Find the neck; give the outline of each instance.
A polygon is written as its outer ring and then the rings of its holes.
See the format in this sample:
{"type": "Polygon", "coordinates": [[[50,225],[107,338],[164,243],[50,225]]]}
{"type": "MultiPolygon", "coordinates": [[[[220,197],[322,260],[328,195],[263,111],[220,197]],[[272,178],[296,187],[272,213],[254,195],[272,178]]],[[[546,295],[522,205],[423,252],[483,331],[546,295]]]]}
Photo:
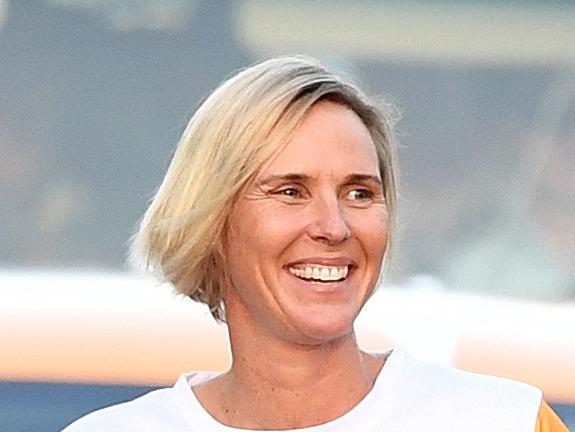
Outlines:
{"type": "Polygon", "coordinates": [[[224,424],[236,427],[258,429],[289,429],[307,427],[331,421],[345,414],[361,401],[371,389],[383,363],[383,359],[368,355],[360,351],[353,332],[326,343],[306,345],[286,342],[278,345],[276,338],[273,344],[260,334],[258,338],[235,337],[232,326],[230,333],[233,363],[231,369],[217,380],[195,390],[198,397],[210,414],[224,424]]]}
{"type": "Polygon", "coordinates": [[[231,338],[231,345],[233,362],[229,374],[240,384],[253,388],[265,386],[283,389],[295,389],[302,390],[306,388],[317,389],[317,385],[327,384],[332,380],[341,383],[342,374],[349,376],[352,381],[365,383],[371,385],[371,378],[366,368],[365,361],[365,356],[359,349],[354,332],[352,332],[337,339],[319,344],[300,344],[289,342],[279,343],[266,343],[265,336],[245,342],[249,344],[250,348],[245,347],[243,341],[239,341],[235,338],[231,338]]]}

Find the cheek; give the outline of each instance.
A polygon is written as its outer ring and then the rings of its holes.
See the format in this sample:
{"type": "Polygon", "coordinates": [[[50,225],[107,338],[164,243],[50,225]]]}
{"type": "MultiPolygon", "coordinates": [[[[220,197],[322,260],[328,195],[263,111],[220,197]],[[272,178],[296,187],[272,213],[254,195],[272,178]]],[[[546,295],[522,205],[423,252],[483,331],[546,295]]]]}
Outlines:
{"type": "Polygon", "coordinates": [[[361,243],[368,257],[368,260],[379,262],[383,259],[386,249],[388,241],[388,230],[387,213],[383,212],[375,212],[371,214],[365,214],[357,220],[354,226],[354,231],[357,238],[361,243]]]}
{"type": "Polygon", "coordinates": [[[252,236],[256,232],[265,239],[275,244],[280,241],[288,240],[302,231],[305,227],[307,218],[305,210],[299,207],[271,202],[259,209],[253,225],[248,228],[252,236]]]}
{"type": "Polygon", "coordinates": [[[238,207],[230,219],[227,237],[226,253],[228,257],[228,262],[232,264],[232,271],[239,265],[252,267],[252,271],[259,271],[253,267],[272,258],[277,259],[286,248],[293,242],[301,228],[303,218],[294,211],[289,209],[278,209],[271,205],[261,205],[259,206],[250,206],[238,207]]]}

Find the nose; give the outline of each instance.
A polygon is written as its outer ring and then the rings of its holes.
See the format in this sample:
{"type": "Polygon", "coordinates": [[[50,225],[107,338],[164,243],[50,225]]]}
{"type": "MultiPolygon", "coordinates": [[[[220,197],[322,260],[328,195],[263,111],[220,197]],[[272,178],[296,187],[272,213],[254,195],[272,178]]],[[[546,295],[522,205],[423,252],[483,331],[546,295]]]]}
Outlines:
{"type": "Polygon", "coordinates": [[[309,227],[309,236],[314,240],[322,242],[331,245],[336,245],[341,243],[348,239],[351,235],[351,231],[347,221],[337,197],[327,197],[323,198],[317,198],[313,204],[313,217],[309,227]]]}

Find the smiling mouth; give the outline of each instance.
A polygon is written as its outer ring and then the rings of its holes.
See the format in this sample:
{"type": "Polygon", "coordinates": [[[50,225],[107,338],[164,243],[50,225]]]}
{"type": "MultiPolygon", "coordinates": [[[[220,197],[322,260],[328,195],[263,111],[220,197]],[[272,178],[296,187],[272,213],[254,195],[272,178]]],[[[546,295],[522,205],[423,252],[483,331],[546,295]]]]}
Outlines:
{"type": "Polygon", "coordinates": [[[349,266],[336,266],[314,265],[305,265],[303,266],[299,266],[289,267],[288,269],[291,274],[300,279],[308,281],[327,282],[335,282],[344,280],[347,276],[349,271],[349,266]]]}

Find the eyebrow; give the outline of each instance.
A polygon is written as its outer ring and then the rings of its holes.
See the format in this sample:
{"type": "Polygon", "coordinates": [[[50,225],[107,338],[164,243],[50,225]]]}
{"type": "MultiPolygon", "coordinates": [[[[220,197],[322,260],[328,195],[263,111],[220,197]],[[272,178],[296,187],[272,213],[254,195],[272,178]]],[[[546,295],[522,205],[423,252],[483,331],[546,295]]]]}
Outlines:
{"type": "MultiPolygon", "coordinates": [[[[311,175],[299,173],[285,173],[287,174],[270,175],[258,181],[258,184],[268,184],[285,181],[298,182],[305,182],[313,180],[311,175]]],[[[343,183],[361,183],[372,182],[377,184],[383,186],[382,180],[378,175],[358,173],[354,173],[346,176],[343,183]]]]}
{"type": "Polygon", "coordinates": [[[351,174],[347,176],[346,175],[345,181],[346,179],[346,183],[359,183],[372,182],[377,184],[383,187],[383,183],[381,179],[378,175],[366,174],[351,174]]]}

